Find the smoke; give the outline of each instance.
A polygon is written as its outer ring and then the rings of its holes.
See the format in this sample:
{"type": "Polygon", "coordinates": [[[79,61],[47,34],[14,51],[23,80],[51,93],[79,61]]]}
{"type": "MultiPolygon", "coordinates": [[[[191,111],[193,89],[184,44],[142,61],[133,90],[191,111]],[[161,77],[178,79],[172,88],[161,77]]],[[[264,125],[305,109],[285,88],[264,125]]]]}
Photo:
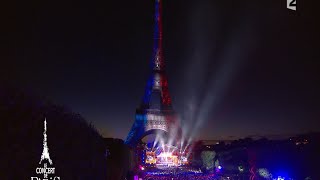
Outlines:
{"type": "MultiPolygon", "coordinates": [[[[193,149],[193,141],[197,139],[203,127],[208,126],[212,127],[212,131],[215,131],[214,120],[215,114],[220,104],[223,100],[231,84],[247,58],[251,47],[254,47],[255,35],[247,21],[242,20],[236,19],[230,22],[231,25],[223,26],[226,22],[223,21],[222,13],[208,1],[199,1],[188,14],[189,16],[188,42],[186,50],[186,55],[183,74],[183,79],[179,82],[184,82],[181,89],[184,91],[179,92],[183,98],[182,107],[178,110],[181,120],[182,136],[180,140],[176,145],[180,146],[180,151],[184,152],[188,149],[193,149]],[[238,28],[230,28],[235,25],[236,24],[238,28]]],[[[168,141],[164,142],[163,137],[156,138],[155,144],[159,143],[161,145],[167,143],[172,146],[177,136],[176,128],[175,127],[173,133],[169,135],[168,141]]]]}
{"type": "Polygon", "coordinates": [[[186,59],[185,74],[183,82],[186,82],[183,89],[187,91],[184,95],[184,109],[180,112],[182,119],[182,126],[183,134],[182,141],[187,143],[181,149],[185,149],[198,137],[199,133],[205,124],[209,124],[214,132],[214,121],[209,117],[214,117],[215,111],[223,99],[227,90],[247,58],[246,55],[255,42],[253,37],[254,33],[246,21],[236,28],[225,29],[221,28],[221,15],[215,7],[208,1],[201,1],[194,7],[190,17],[189,39],[188,58],[186,59]],[[210,123],[207,122],[210,118],[210,123]]]}

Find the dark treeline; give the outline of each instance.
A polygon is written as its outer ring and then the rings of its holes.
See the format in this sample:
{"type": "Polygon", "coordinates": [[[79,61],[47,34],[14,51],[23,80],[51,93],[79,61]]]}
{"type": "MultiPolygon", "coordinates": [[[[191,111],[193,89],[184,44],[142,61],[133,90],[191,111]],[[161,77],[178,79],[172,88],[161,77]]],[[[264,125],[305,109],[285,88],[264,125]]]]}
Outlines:
{"type": "MultiPolygon", "coordinates": [[[[55,105],[48,101],[12,87],[8,88],[0,87],[0,136],[1,140],[0,161],[0,179],[10,180],[23,179],[28,179],[35,174],[36,167],[43,167],[39,163],[43,147],[43,135],[44,117],[47,121],[47,129],[49,153],[55,168],[55,175],[67,180],[78,180],[106,179],[106,169],[105,146],[104,141],[92,124],[89,123],[78,114],[76,114],[64,107],[55,105]]],[[[43,174],[39,176],[43,178],[43,174]]]]}
{"type": "Polygon", "coordinates": [[[128,173],[131,167],[133,162],[131,161],[132,157],[132,152],[127,145],[125,145],[123,140],[119,139],[107,138],[105,138],[106,147],[107,151],[106,157],[107,161],[107,179],[114,180],[123,180],[129,175],[128,173]]]}
{"type": "Polygon", "coordinates": [[[286,140],[269,140],[265,138],[257,140],[254,140],[250,138],[236,140],[227,145],[222,143],[210,147],[217,153],[217,158],[223,167],[225,172],[235,173],[239,171],[239,167],[244,168],[243,174],[250,174],[249,170],[252,168],[257,174],[257,179],[259,176],[259,170],[264,169],[269,171],[273,176],[284,176],[296,179],[304,179],[308,178],[315,179],[320,179],[320,174],[318,171],[318,165],[320,161],[320,133],[309,133],[311,134],[298,135],[295,137],[290,138],[286,140]]]}

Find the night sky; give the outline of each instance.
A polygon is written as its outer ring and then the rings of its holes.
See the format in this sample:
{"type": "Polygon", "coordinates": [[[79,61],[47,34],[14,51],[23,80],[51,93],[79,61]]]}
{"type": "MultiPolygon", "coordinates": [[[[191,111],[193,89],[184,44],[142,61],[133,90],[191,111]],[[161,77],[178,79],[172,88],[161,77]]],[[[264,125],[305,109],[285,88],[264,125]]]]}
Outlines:
{"type": "MultiPolygon", "coordinates": [[[[296,134],[319,130],[320,104],[320,79],[319,54],[320,30],[316,10],[315,1],[298,1],[298,12],[286,9],[286,0],[253,0],[249,1],[209,0],[163,0],[163,22],[164,54],[170,90],[174,108],[180,115],[183,127],[193,131],[196,137],[202,139],[230,139],[253,135],[263,136],[296,134]]],[[[56,1],[38,1],[2,2],[0,6],[1,31],[0,85],[8,82],[41,96],[45,96],[57,104],[65,106],[80,114],[89,121],[93,122],[103,136],[108,137],[125,138],[133,124],[135,111],[141,101],[149,71],[149,63],[152,54],[153,36],[153,17],[154,5],[152,0],[126,1],[111,0],[97,1],[82,1],[58,0],[56,1]]]]}

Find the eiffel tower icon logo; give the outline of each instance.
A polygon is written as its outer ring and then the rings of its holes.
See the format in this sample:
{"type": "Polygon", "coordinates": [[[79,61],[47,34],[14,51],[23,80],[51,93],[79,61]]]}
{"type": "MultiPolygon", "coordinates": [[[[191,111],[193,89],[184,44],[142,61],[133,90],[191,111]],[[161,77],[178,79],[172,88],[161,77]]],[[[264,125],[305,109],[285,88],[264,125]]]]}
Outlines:
{"type": "Polygon", "coordinates": [[[47,160],[50,164],[51,165],[52,165],[52,161],[49,154],[49,149],[47,143],[47,124],[46,119],[45,117],[44,123],[43,142],[43,151],[41,156],[41,160],[40,160],[39,164],[41,164],[43,160],[47,160]]]}

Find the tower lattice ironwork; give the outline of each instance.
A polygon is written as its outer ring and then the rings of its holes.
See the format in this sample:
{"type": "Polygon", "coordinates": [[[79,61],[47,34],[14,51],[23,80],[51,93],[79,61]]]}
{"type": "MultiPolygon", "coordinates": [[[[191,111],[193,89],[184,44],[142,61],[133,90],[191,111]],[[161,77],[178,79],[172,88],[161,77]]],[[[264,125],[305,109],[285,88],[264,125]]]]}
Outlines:
{"type": "Polygon", "coordinates": [[[163,56],[162,43],[162,0],[155,0],[155,14],[154,37],[154,44],[153,53],[150,65],[151,72],[145,89],[145,93],[141,104],[136,111],[135,121],[129,133],[125,142],[129,145],[134,146],[145,136],[149,134],[154,134],[159,132],[163,132],[169,134],[173,131],[181,132],[180,125],[176,113],[173,111],[172,106],[171,98],[169,93],[167,77],[165,71],[165,65],[163,56]],[[160,102],[156,102],[154,102],[152,97],[158,97],[160,102]],[[155,106],[158,103],[158,107],[155,106]]]}

